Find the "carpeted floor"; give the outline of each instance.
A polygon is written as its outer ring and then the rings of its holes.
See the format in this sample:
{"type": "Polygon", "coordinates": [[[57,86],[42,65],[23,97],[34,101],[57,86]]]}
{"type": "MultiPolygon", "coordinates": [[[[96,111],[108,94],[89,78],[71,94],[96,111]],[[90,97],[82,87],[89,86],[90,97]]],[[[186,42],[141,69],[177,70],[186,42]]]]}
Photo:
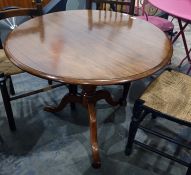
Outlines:
{"type": "MultiPolygon", "coordinates": [[[[136,146],[132,155],[128,157],[124,155],[124,149],[126,144],[133,103],[136,98],[144,89],[147,84],[150,80],[150,77],[133,83],[131,87],[128,99],[128,103],[126,107],[111,107],[101,100],[97,105],[98,135],[102,163],[102,167],[96,170],[91,167],[91,150],[89,140],[89,132],[87,111],[78,104],[75,111],[71,111],[68,105],[62,112],[53,114],[43,111],[43,107],[49,104],[57,104],[67,91],[65,86],[58,88],[52,91],[17,100],[12,103],[15,118],[17,127],[17,131],[13,133],[9,130],[1,97],[0,98],[0,134],[5,143],[0,145],[0,174],[3,175],[91,175],[149,175],[184,175],[186,171],[185,167],[175,163],[158,155],[143,150],[136,146]]],[[[191,140],[191,129],[173,123],[162,119],[148,120],[143,124],[166,133],[182,141],[186,139],[191,140]]],[[[190,161],[190,152],[182,149],[175,145],[169,143],[163,140],[157,139],[144,133],[139,131],[136,138],[172,154],[179,152],[181,158],[190,161]]],[[[15,88],[17,93],[22,91],[40,87],[47,85],[47,81],[34,77],[25,73],[13,77],[15,88]]],[[[181,40],[174,44],[173,64],[171,66],[175,67],[185,55],[181,40]]],[[[122,91],[122,86],[109,86],[104,88],[110,90],[115,98],[119,97],[122,91]]],[[[190,38],[191,34],[191,28],[188,28],[186,33],[190,38]]],[[[183,71],[188,67],[187,64],[180,69],[183,71]]]]}

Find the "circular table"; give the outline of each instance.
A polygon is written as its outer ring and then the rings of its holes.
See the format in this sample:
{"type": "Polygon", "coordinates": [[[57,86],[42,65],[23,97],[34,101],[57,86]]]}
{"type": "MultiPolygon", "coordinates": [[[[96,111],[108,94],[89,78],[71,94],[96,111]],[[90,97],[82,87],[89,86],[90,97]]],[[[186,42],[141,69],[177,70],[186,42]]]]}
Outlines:
{"type": "MultiPolygon", "coordinates": [[[[187,59],[189,60],[187,61],[191,64],[191,59],[190,55],[191,49],[189,51],[188,46],[186,40],[186,38],[184,32],[185,29],[190,22],[191,20],[191,0],[149,0],[150,3],[156,7],[170,14],[178,19],[179,29],[180,27],[180,32],[174,37],[173,42],[173,43],[177,40],[180,35],[182,36],[184,46],[186,54],[186,56],[181,62],[179,66],[181,66],[183,62],[187,59]],[[185,23],[183,25],[182,23],[182,19],[185,23]]],[[[191,65],[187,72],[188,74],[191,70],[191,65]]]]}
{"type": "Polygon", "coordinates": [[[82,90],[81,94],[76,94],[72,91],[65,95],[57,107],[47,107],[46,111],[56,112],[61,110],[65,107],[67,103],[80,103],[88,109],[90,124],[90,136],[93,158],[93,167],[100,167],[99,148],[97,138],[97,128],[95,106],[96,102],[101,99],[105,99],[110,105],[117,105],[118,102],[113,101],[109,92],[102,90],[96,91],[96,86],[101,85],[106,85],[119,84],[128,82],[146,77],[159,70],[169,62],[172,55],[172,48],[171,43],[163,32],[154,26],[144,21],[120,13],[91,10],[77,10],[75,11],[59,12],[46,15],[32,19],[22,24],[11,33],[5,43],[5,50],[6,54],[12,62],[22,69],[36,76],[58,81],[73,85],[82,85],[82,90]]]}

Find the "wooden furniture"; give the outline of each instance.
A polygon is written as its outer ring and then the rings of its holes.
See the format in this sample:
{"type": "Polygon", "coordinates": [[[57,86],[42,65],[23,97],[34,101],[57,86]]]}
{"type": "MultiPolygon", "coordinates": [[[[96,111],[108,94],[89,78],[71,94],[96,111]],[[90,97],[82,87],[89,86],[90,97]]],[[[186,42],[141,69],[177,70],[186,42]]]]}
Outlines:
{"type": "Polygon", "coordinates": [[[91,9],[93,3],[96,3],[96,9],[103,10],[110,10],[118,12],[125,13],[132,15],[134,15],[135,1],[136,0],[86,0],[87,5],[88,9],[91,9]]]}
{"type": "MultiPolygon", "coordinates": [[[[186,39],[184,32],[185,28],[187,27],[191,20],[191,4],[190,0],[180,0],[182,1],[176,0],[149,0],[150,3],[162,10],[177,18],[178,20],[180,31],[173,39],[173,43],[177,40],[180,35],[182,36],[184,47],[185,48],[186,56],[181,62],[179,66],[181,66],[186,59],[190,65],[191,63],[191,55],[190,57],[191,47],[189,50],[186,39]]],[[[187,72],[188,73],[191,71],[191,64],[190,66],[187,72]]]]}
{"type": "Polygon", "coordinates": [[[149,85],[145,91],[141,96],[135,103],[133,111],[133,115],[129,130],[129,134],[128,141],[126,148],[126,154],[130,155],[132,151],[133,143],[137,144],[145,149],[152,151],[161,155],[167,158],[177,162],[189,168],[188,169],[186,175],[191,175],[191,163],[180,159],[176,158],[177,157],[177,153],[174,154],[176,157],[169,154],[163,152],[147,144],[135,140],[136,133],[139,128],[148,133],[166,140],[188,149],[191,149],[191,146],[181,143],[177,140],[153,130],[145,127],[141,125],[142,121],[151,114],[155,117],[160,117],[177,123],[183,125],[191,127],[191,109],[190,105],[191,97],[191,77],[182,73],[175,71],[171,70],[167,70],[164,72],[149,85]]]}
{"type": "MultiPolygon", "coordinates": [[[[27,8],[31,7],[29,8],[35,7],[35,0],[1,0],[0,3],[0,9],[4,8],[5,7],[15,6],[18,7],[27,8]]],[[[42,5],[43,6],[49,3],[51,1],[49,0],[43,0],[42,5]]]]}
{"type": "MultiPolygon", "coordinates": [[[[10,99],[6,84],[6,80],[9,79],[10,81],[10,92],[14,95],[15,93],[13,85],[11,78],[11,75],[17,74],[22,72],[22,70],[21,70],[15,66],[9,61],[5,55],[3,50],[1,48],[0,59],[0,72],[1,70],[0,79],[0,86],[2,94],[4,104],[8,120],[9,124],[11,130],[16,130],[15,122],[13,117],[13,113],[11,108],[10,99]]],[[[18,10],[18,8],[7,10],[1,10],[0,13],[0,20],[11,17],[16,16],[21,16],[25,15],[29,16],[34,15],[40,15],[42,11],[41,12],[42,8],[41,3],[36,3],[36,6],[33,8],[24,8],[26,9],[20,8],[18,10]]]]}
{"type": "Polygon", "coordinates": [[[171,43],[163,32],[154,26],[142,20],[137,19],[128,15],[110,11],[86,10],[76,10],[70,11],[54,13],[38,17],[24,23],[11,33],[5,43],[5,50],[6,54],[13,63],[25,71],[37,76],[54,80],[74,85],[81,85],[83,91],[79,94],[75,94],[71,92],[65,95],[57,107],[46,107],[45,111],[56,112],[61,110],[69,103],[79,103],[88,109],[90,130],[90,138],[92,149],[94,167],[100,167],[101,163],[100,160],[97,133],[96,110],[95,105],[98,100],[104,99],[113,106],[118,104],[118,101],[113,101],[110,93],[104,90],[96,91],[96,87],[100,85],[107,85],[118,84],[137,80],[152,74],[160,69],[168,63],[172,55],[172,48],[171,43]],[[41,26],[34,30],[33,26],[41,20],[41,26]],[[42,32],[41,36],[38,32],[42,32]]]}
{"type": "MultiPolygon", "coordinates": [[[[16,128],[12,110],[11,105],[11,101],[41,92],[43,92],[46,90],[60,86],[60,84],[49,86],[45,88],[39,89],[35,91],[22,93],[23,94],[15,94],[15,92],[11,77],[13,75],[15,75],[23,72],[23,71],[10,62],[10,61],[6,56],[2,48],[0,51],[0,88],[7,116],[10,128],[13,132],[16,128]],[[9,91],[7,88],[6,82],[9,82],[9,91]]],[[[18,16],[32,16],[41,15],[42,13],[42,5],[39,1],[34,8],[18,8],[3,10],[0,11],[0,18],[1,20],[6,18],[18,16]]],[[[43,36],[43,31],[39,31],[38,30],[40,27],[42,23],[40,20],[32,26],[33,31],[37,31],[38,31],[38,33],[40,38],[44,37],[43,36]]],[[[14,28],[16,27],[18,26],[14,26],[14,28]]]]}

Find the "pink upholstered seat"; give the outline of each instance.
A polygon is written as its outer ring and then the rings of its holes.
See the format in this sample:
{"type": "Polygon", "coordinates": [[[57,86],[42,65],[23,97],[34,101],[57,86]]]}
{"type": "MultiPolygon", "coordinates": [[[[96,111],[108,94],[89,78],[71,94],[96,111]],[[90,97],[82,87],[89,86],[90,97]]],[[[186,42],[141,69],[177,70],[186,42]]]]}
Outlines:
{"type": "Polygon", "coordinates": [[[166,19],[156,16],[146,16],[148,17],[144,16],[138,16],[138,18],[145,20],[151,23],[162,30],[163,31],[165,32],[172,31],[174,27],[173,23],[169,21],[166,19]]]}
{"type": "Polygon", "coordinates": [[[167,12],[173,16],[183,19],[187,21],[191,21],[191,0],[149,0],[151,4],[166,12],[167,12]]]}
{"type": "Polygon", "coordinates": [[[137,4],[138,18],[145,20],[149,22],[154,25],[160,29],[165,32],[169,32],[173,31],[174,26],[172,22],[168,21],[168,20],[158,16],[154,16],[155,14],[156,12],[157,14],[158,9],[150,4],[148,0],[137,0],[137,4]],[[151,9],[152,12],[152,8],[156,9],[154,10],[154,14],[147,13],[150,11],[149,9],[151,9]],[[140,8],[139,4],[140,2],[141,6],[140,8]],[[139,12],[141,11],[141,16],[139,12]],[[146,12],[146,8],[147,6],[147,10],[146,12]]]}

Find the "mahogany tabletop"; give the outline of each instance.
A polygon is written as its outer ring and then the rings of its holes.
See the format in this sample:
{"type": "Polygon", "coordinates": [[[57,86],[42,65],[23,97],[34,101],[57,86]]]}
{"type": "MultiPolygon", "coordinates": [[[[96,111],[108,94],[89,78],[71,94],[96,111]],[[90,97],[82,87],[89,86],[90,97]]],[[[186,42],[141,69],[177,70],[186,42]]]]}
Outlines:
{"type": "Polygon", "coordinates": [[[34,18],[24,23],[11,32],[5,43],[5,50],[6,54],[12,62],[25,71],[37,76],[72,84],[79,84],[102,85],[117,84],[139,79],[150,75],[157,71],[167,64],[168,64],[172,55],[172,47],[171,43],[164,33],[159,29],[146,21],[120,13],[91,10],[74,10],[72,11],[58,12],[34,18]]]}
{"type": "Polygon", "coordinates": [[[158,8],[172,15],[180,18],[183,19],[191,21],[191,0],[149,0],[149,2],[158,8]]]}

